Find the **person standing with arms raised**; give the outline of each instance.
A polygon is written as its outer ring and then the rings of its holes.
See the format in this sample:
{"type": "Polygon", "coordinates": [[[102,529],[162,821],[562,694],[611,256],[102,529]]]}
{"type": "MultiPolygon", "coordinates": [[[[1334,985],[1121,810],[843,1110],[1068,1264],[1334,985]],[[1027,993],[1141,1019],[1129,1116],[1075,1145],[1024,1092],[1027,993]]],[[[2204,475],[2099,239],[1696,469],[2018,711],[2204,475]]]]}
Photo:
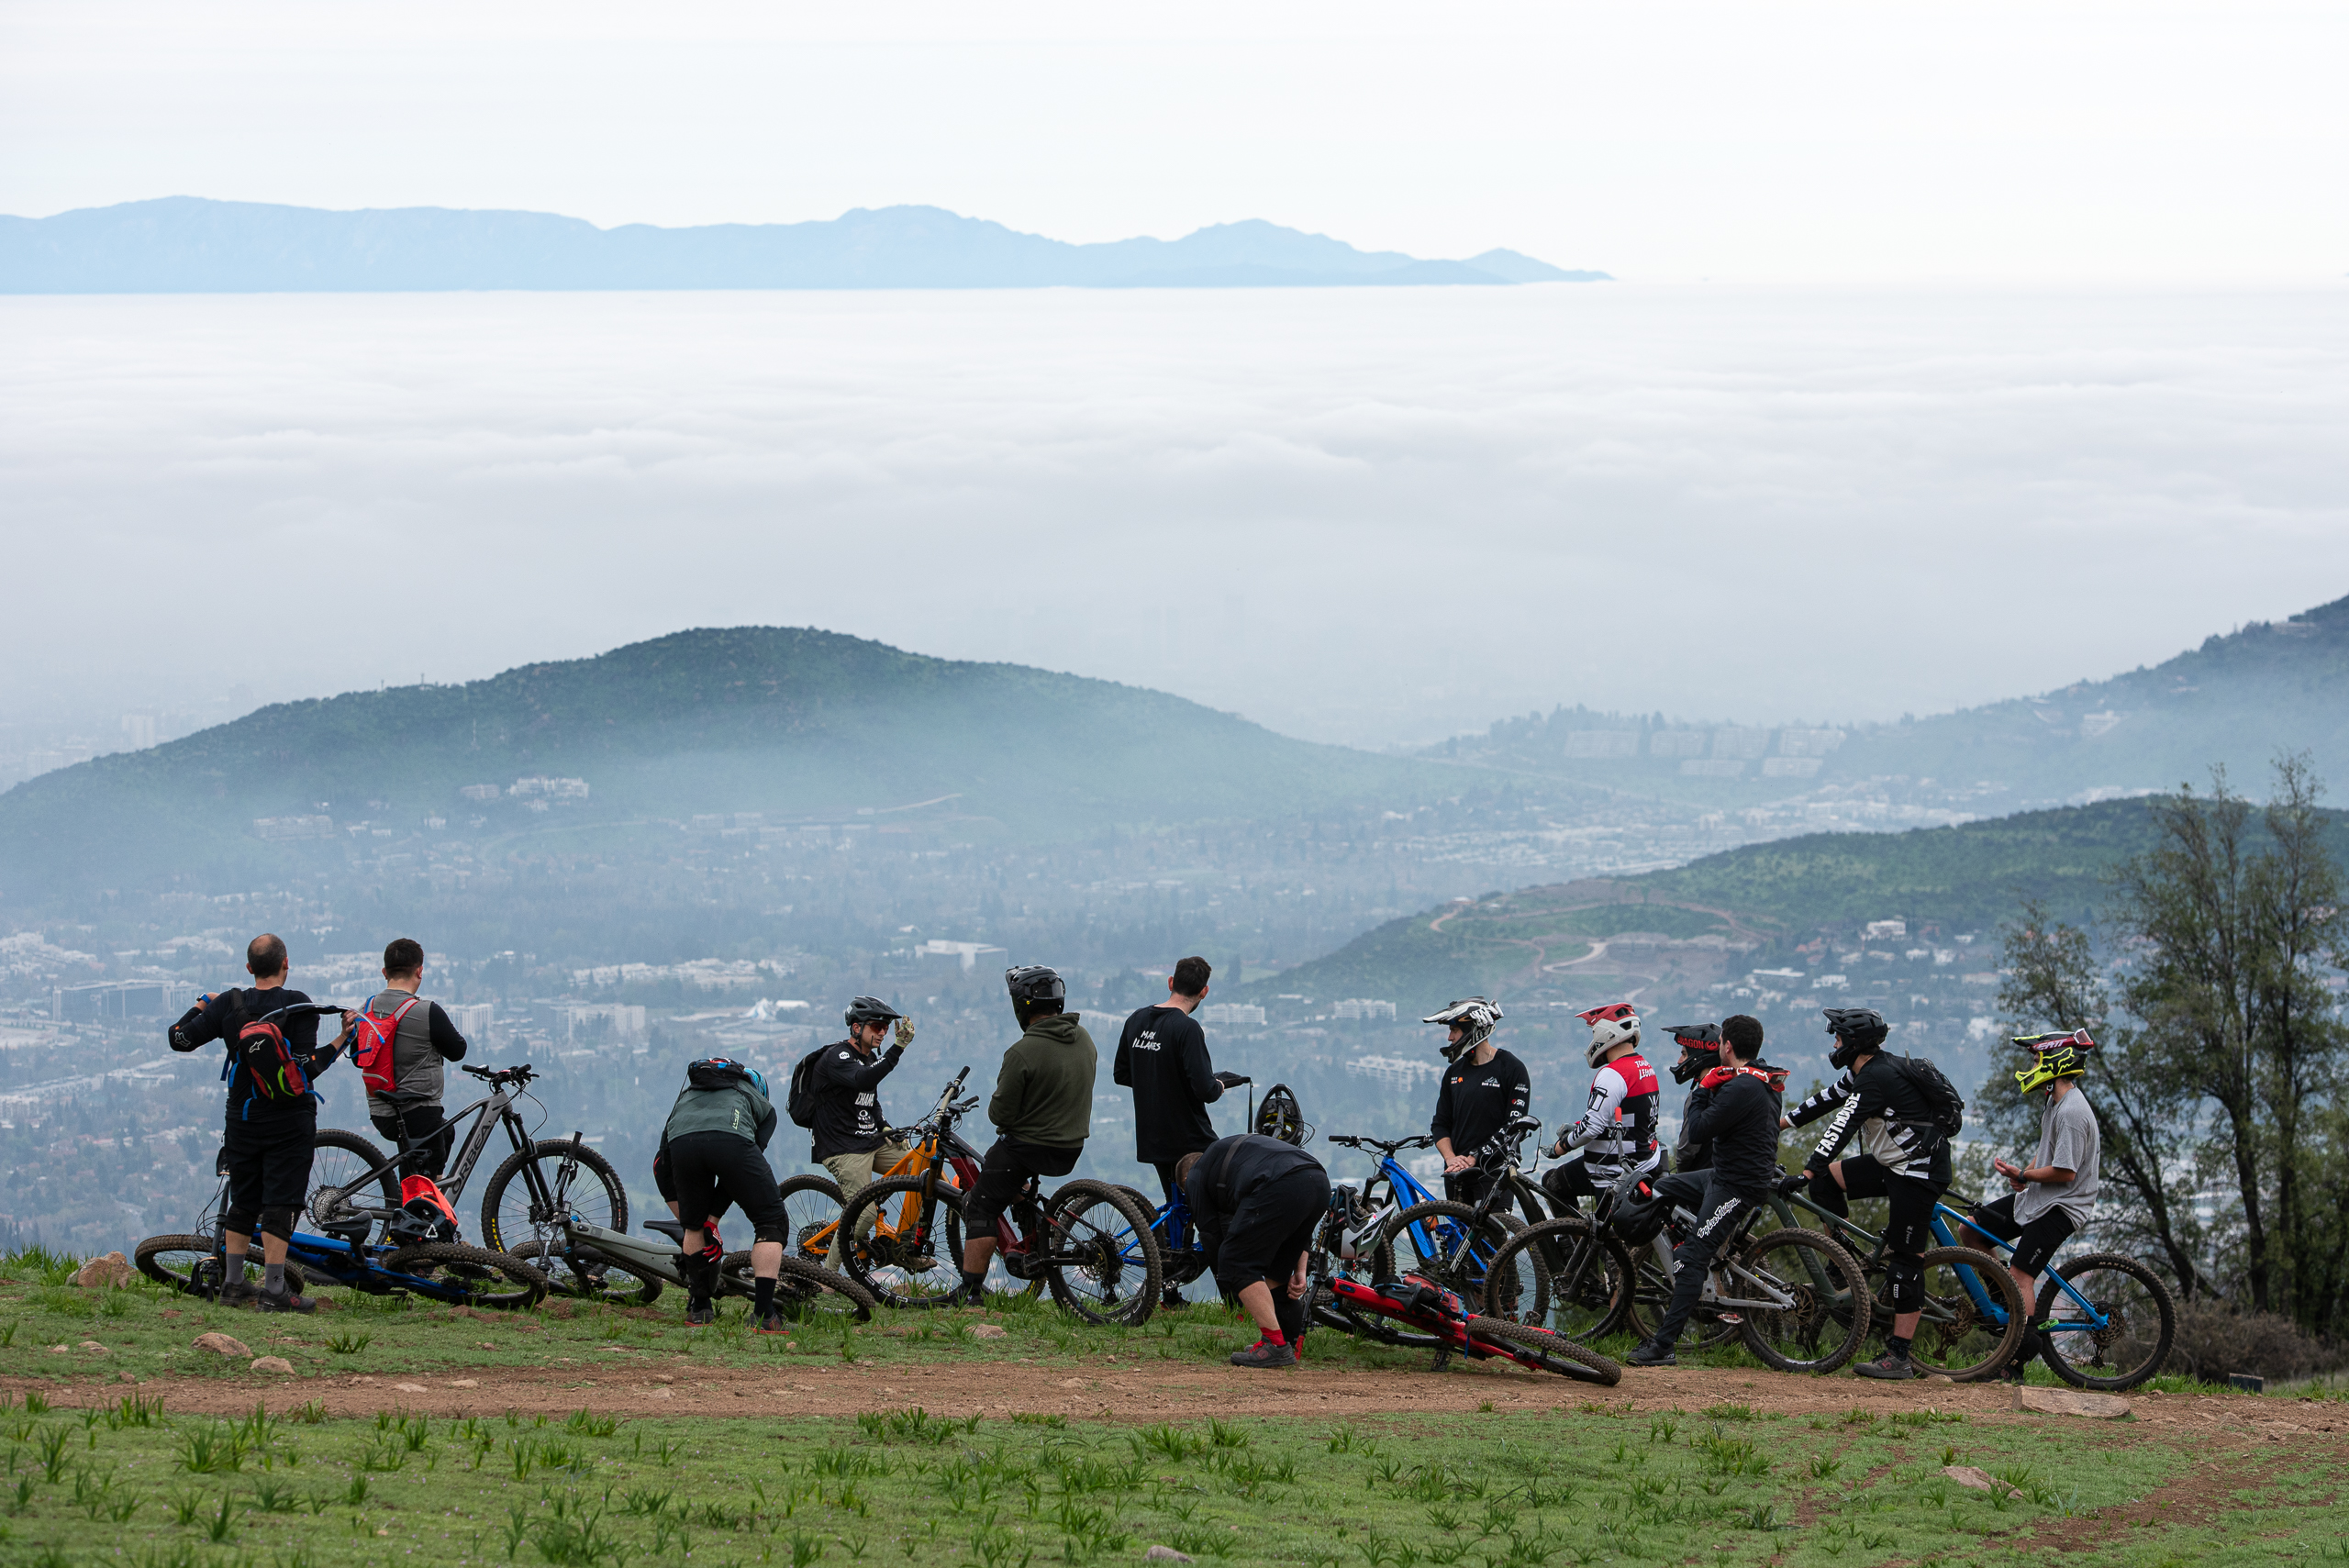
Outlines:
{"type": "MultiPolygon", "coordinates": [[[[1185,1155],[1206,1151],[1218,1138],[1207,1108],[1242,1076],[1214,1071],[1204,1032],[1195,1017],[1209,988],[1211,967],[1203,957],[1190,956],[1179,961],[1168,981],[1169,999],[1137,1009],[1126,1021],[1113,1062],[1113,1083],[1133,1090],[1137,1160],[1155,1169],[1167,1204],[1173,1204],[1180,1188],[1175,1167],[1185,1155]]],[[[1168,1282],[1163,1301],[1169,1307],[1184,1306],[1179,1285],[1168,1282]]],[[[1171,1249],[1187,1245],[1187,1237],[1169,1234],[1164,1240],[1171,1249]]]]}

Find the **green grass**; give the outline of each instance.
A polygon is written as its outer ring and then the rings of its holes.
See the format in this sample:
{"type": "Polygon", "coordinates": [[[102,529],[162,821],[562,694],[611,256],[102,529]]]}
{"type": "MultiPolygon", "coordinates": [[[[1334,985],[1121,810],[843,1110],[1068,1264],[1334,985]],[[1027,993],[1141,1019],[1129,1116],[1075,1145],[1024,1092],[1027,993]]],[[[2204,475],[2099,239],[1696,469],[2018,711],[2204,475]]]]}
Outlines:
{"type": "Polygon", "coordinates": [[[2141,1429],[2047,1429],[1964,1420],[1633,1414],[1628,1402],[1566,1407],[1561,1414],[1386,1418],[1342,1424],[1282,1418],[1151,1426],[946,1419],[907,1408],[837,1420],[648,1420],[518,1416],[446,1420],[401,1416],[317,1423],[174,1418],[124,1405],[89,1420],[63,1413],[0,1425],[0,1462],[9,1467],[0,1562],[318,1568],[417,1562],[603,1568],[655,1561],[750,1565],[852,1562],[1003,1564],[1132,1560],[1158,1542],[1213,1562],[1495,1568],[1621,1561],[1853,1565],[1900,1559],[1966,1565],[2047,1556],[2068,1521],[2143,1498],[2204,1463],[2222,1471],[2231,1506],[2220,1522],[2132,1525],[2093,1558],[2100,1563],[2251,1563],[2339,1550],[2342,1529],[2323,1460],[2306,1452],[2215,1458],[2141,1429]],[[1993,1495],[1959,1488],[1939,1475],[1945,1462],[1975,1464],[1999,1479],[1993,1495]]]}

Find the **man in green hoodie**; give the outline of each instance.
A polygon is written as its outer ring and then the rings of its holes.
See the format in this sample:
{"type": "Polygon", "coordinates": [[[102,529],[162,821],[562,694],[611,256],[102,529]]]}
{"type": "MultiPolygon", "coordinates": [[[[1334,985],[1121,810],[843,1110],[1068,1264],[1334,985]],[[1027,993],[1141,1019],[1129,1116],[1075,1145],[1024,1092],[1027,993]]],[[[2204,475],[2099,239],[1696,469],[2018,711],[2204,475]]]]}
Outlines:
{"type": "Polygon", "coordinates": [[[1065,988],[1061,977],[1049,967],[1027,966],[1006,971],[1007,986],[1023,1035],[1006,1051],[987,1114],[1000,1135],[987,1151],[964,1211],[966,1242],[962,1262],[962,1297],[972,1304],[983,1303],[985,1277],[996,1245],[996,1229],[1000,1214],[1030,1177],[1063,1176],[1074,1168],[1088,1134],[1098,1053],[1089,1034],[1064,1010],[1065,988]]]}

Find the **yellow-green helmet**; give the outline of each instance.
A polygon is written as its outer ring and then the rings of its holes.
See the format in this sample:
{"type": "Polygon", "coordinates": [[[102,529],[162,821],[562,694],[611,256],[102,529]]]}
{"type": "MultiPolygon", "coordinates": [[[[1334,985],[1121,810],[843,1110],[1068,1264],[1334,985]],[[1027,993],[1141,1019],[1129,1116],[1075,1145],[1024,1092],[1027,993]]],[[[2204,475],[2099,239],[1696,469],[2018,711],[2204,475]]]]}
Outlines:
{"type": "Polygon", "coordinates": [[[2070,1031],[2053,1031],[2012,1038],[2013,1045],[2036,1053],[2032,1066],[2014,1073],[2021,1092],[2026,1095],[2046,1087],[2060,1078],[2081,1078],[2087,1071],[2087,1052],[2099,1048],[2085,1029],[2070,1031]]]}

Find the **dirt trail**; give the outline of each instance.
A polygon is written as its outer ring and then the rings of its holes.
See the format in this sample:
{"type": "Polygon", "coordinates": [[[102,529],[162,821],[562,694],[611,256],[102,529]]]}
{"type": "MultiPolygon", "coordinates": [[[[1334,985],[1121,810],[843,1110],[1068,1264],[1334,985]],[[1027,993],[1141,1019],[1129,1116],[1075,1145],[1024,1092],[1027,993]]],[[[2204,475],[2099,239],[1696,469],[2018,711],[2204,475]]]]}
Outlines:
{"type": "MultiPolygon", "coordinates": [[[[937,1415],[1007,1417],[1018,1411],[1141,1422],[1241,1414],[1337,1419],[1428,1413],[1578,1410],[1590,1404],[1635,1415],[1734,1403],[1772,1414],[1842,1414],[1855,1408],[1885,1415],[1928,1407],[1981,1418],[2039,1422],[2062,1418],[2016,1413],[2005,1388],[1940,1382],[1896,1385],[1753,1372],[1632,1370],[1611,1390],[1511,1368],[1468,1365],[1445,1373],[1329,1367],[1269,1373],[1207,1364],[1078,1368],[1011,1364],[852,1365],[792,1359],[767,1369],[713,1368],[679,1356],[612,1351],[603,1364],[562,1370],[482,1368],[453,1376],[401,1374],[286,1377],[264,1374],[149,1379],[138,1390],[174,1412],[244,1414],[261,1398],[275,1412],[317,1400],[333,1417],[369,1416],[387,1407],[437,1415],[594,1410],[629,1417],[683,1416],[766,1418],[848,1415],[918,1404],[937,1415]]],[[[2349,1411],[2337,1405],[2144,1393],[2132,1396],[2137,1422],[2171,1436],[2230,1449],[2277,1441],[2349,1451],[2349,1411]]],[[[114,1402],[130,1390],[120,1383],[94,1381],[66,1389],[29,1382],[58,1406],[114,1402]]]]}

